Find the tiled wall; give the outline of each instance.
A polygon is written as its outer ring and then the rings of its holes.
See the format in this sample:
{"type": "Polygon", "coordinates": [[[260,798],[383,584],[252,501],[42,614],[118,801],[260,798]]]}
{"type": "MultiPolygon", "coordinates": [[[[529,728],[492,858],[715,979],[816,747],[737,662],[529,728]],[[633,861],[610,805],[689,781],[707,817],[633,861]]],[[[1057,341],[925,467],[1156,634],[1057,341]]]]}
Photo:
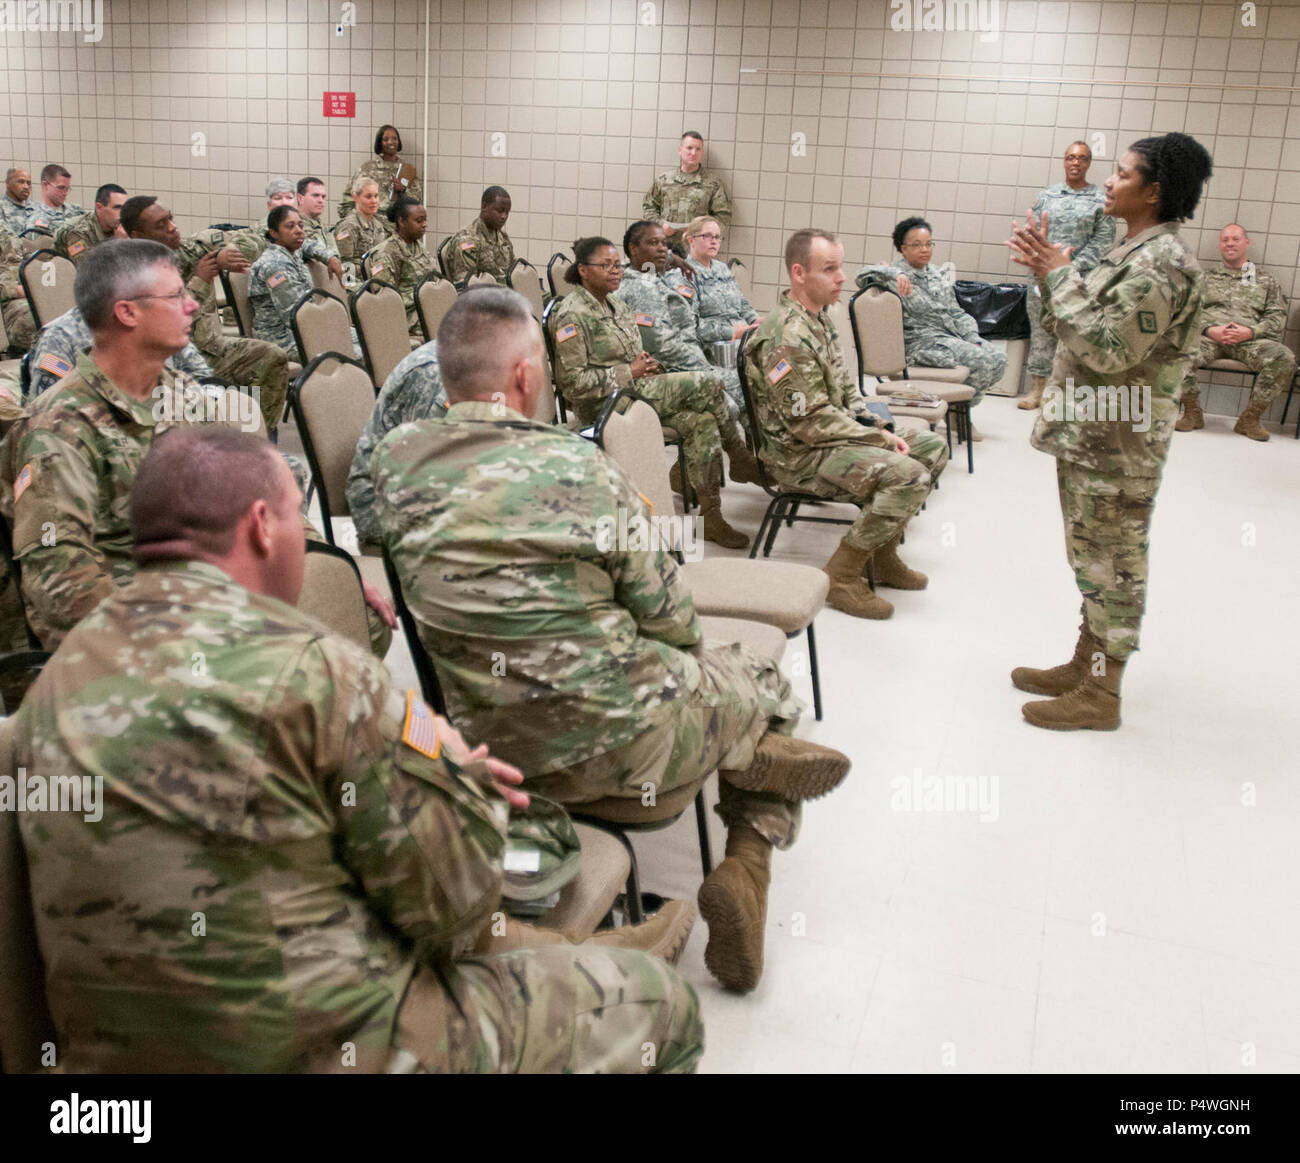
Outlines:
{"type": "Polygon", "coordinates": [[[217,220],[250,221],[268,175],[314,172],[329,180],[332,205],[384,121],[396,123],[424,176],[437,238],[472,219],[482,186],[501,182],[513,194],[516,251],[538,263],[585,232],[621,237],[654,173],[674,165],[679,131],[696,127],[707,136],[707,164],[725,174],[737,210],[727,250],[750,264],[756,305],[770,306],[782,280],[779,256],[787,233],[808,223],[839,230],[851,264],[889,259],[891,225],[906,214],[924,212],[935,226],[936,262],[951,258],[964,278],[1020,278],[1002,245],[1011,215],[1023,212],[1041,186],[1061,180],[1060,156],[1072,138],[1105,139],[1091,176],[1101,181],[1126,143],[1149,133],[1183,129],[1213,153],[1217,172],[1189,234],[1204,262],[1216,261],[1218,227],[1236,218],[1254,238],[1253,256],[1300,300],[1300,92],[1300,3],[1259,2],[1256,27],[1242,27],[1239,3],[1002,0],[996,39],[971,31],[893,31],[889,0],[436,0],[432,3],[428,158],[421,157],[425,24],[423,0],[355,4],[356,26],[334,35],[345,8],[338,0],[107,0],[105,38],[90,46],[72,34],[0,34],[5,73],[0,104],[0,155],[31,167],[56,158],[74,171],[78,201],[105,179],[168,198],[187,230],[217,220]],[[356,121],[323,119],[320,94],[327,88],[357,92],[356,121]],[[1052,83],[873,77],[881,72],[1039,78],[1052,83]],[[206,134],[207,156],[192,157],[194,133],[206,134]]]}

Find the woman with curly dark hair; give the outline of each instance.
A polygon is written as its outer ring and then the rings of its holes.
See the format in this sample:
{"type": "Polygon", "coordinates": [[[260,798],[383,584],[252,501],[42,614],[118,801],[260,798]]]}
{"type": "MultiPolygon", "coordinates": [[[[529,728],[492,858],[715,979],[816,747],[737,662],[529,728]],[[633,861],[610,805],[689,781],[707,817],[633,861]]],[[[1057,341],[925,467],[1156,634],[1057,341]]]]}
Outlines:
{"type": "Polygon", "coordinates": [[[1056,697],[1023,705],[1027,721],[1054,730],[1115,729],[1120,725],[1120,685],[1127,659],[1137,648],[1146,595],[1150,523],[1186,375],[1198,354],[1202,275],[1193,253],[1179,233],[1179,223],[1191,218],[1213,166],[1208,151],[1188,135],[1174,133],[1138,140],[1121,156],[1105,186],[1105,212],[1128,223],[1127,236],[1085,275],[1070,266],[1069,253],[1048,243],[1046,220],[1013,225],[1012,259],[1032,271],[1042,292],[1044,321],[1051,320],[1058,342],[1052,373],[1032,436],[1033,446],[1056,457],[1068,557],[1082,596],[1082,623],[1073,659],[1047,671],[1023,667],[1012,671],[1013,685],[1029,693],[1056,697]]]}

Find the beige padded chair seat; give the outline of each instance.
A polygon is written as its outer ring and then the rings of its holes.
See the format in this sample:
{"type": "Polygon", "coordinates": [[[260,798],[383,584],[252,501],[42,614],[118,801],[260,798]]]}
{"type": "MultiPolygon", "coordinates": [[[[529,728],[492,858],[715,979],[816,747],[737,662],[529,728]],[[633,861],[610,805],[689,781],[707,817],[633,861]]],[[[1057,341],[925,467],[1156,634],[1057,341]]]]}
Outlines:
{"type": "Polygon", "coordinates": [[[787,635],[802,632],[824,606],[829,587],[829,577],[820,569],[796,563],[729,558],[714,558],[684,564],[679,570],[696,606],[712,615],[761,622],[778,628],[787,635]]]}
{"type": "Polygon", "coordinates": [[[1202,366],[1202,370],[1219,370],[1237,372],[1248,374],[1256,374],[1246,364],[1240,361],[1231,359],[1216,359],[1202,366]]]}
{"type": "Polygon", "coordinates": [[[908,368],[908,374],[919,380],[929,380],[945,383],[964,384],[970,373],[969,367],[961,365],[951,368],[937,368],[917,366],[908,368]]]}
{"type": "Polygon", "coordinates": [[[933,396],[947,403],[955,403],[971,400],[975,393],[974,388],[966,384],[910,378],[906,380],[890,380],[878,382],[870,385],[879,396],[887,397],[892,409],[892,401],[920,395],[928,395],[933,396]]]}
{"type": "Polygon", "coordinates": [[[737,643],[748,647],[761,656],[771,659],[775,663],[780,663],[787,645],[785,635],[778,627],[746,619],[706,615],[700,618],[703,633],[706,640],[722,643],[737,643]]]}
{"type": "Polygon", "coordinates": [[[575,938],[584,939],[592,934],[609,911],[618,895],[623,889],[630,871],[630,859],[621,842],[610,833],[583,823],[574,823],[581,846],[582,854],[579,875],[561,889],[559,903],[535,922],[541,927],[563,931],[575,938]]]}
{"type": "Polygon", "coordinates": [[[897,403],[893,397],[886,397],[885,401],[895,417],[911,417],[921,420],[927,425],[932,425],[943,421],[946,416],[948,408],[947,403],[942,401],[936,406],[928,407],[897,403]]]}
{"type": "Polygon", "coordinates": [[[594,818],[616,824],[635,825],[651,824],[660,821],[672,819],[689,808],[704,781],[699,780],[670,791],[657,793],[655,804],[651,806],[643,805],[640,794],[628,797],[608,797],[584,803],[567,805],[571,814],[594,818]]]}

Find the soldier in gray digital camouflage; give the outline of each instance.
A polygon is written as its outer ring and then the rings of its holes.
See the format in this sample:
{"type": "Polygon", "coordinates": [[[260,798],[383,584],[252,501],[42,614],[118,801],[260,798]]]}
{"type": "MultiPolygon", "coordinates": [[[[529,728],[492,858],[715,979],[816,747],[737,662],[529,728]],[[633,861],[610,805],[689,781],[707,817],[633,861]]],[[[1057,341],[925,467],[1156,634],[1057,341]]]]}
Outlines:
{"type": "Polygon", "coordinates": [[[251,265],[248,287],[249,302],[255,336],[278,347],[291,356],[297,355],[297,344],[291,329],[292,310],[302,297],[313,289],[314,283],[304,261],[305,232],[300,215],[295,208],[285,205],[272,209],[267,220],[268,249],[251,265]]]}
{"type": "Polygon", "coordinates": [[[1052,698],[1024,704],[1023,715],[1034,726],[1056,730],[1112,730],[1120,727],[1120,687],[1128,659],[1137,648],[1146,599],[1151,521],[1185,378],[1198,353],[1203,274],[1177,227],[1193,215],[1212,164],[1206,149],[1188,135],[1173,133],[1137,141],[1120,158],[1105,186],[1105,212],[1126,222],[1128,235],[1084,275],[1049,238],[1040,218],[1015,227],[1010,244],[1013,260],[1032,271],[1043,295],[1044,318],[1059,341],[1051,378],[1031,439],[1033,446],[1055,457],[1069,561],[1082,597],[1082,621],[1073,659],[1052,669],[1017,667],[1010,676],[1017,689],[1052,698]]]}
{"type": "Polygon", "coordinates": [[[499,917],[508,811],[528,808],[518,770],[465,739],[356,645],[294,608],[305,572],[299,491],[268,443],[234,431],[182,429],[160,437],[141,466],[129,505],[137,573],[70,634],[31,690],[14,723],[14,762],[55,781],[94,771],[102,782],[96,812],[24,812],[19,819],[61,1068],[69,1072],[246,1073],[686,1072],[695,1069],[703,1044],[698,998],[674,969],[611,934],[576,948],[565,941],[478,958],[471,953],[499,917]]]}
{"type": "Polygon", "coordinates": [[[786,487],[861,506],[860,514],[824,568],[831,580],[827,604],[852,616],[876,620],[890,618],[894,606],[875,592],[865,574],[871,562],[876,585],[908,590],[925,589],[928,578],[903,564],[897,553],[904,527],[923,504],[948,460],[946,441],[930,432],[910,432],[906,440],[895,434],[866,405],[865,399],[847,374],[839,336],[827,309],[838,300],[844,283],[843,248],[832,233],[814,228],[794,232],[784,250],[791,286],[747,342],[742,355],[749,390],[754,396],[758,421],[760,457],[778,483],[786,487]]]}
{"type": "MultiPolygon", "coordinates": [[[[1087,172],[1092,160],[1091,149],[1085,141],[1077,140],[1070,144],[1064,155],[1065,182],[1040,192],[1031,211],[1040,219],[1046,214],[1048,238],[1055,245],[1070,248],[1070,262],[1082,274],[1091,270],[1114,245],[1115,221],[1104,212],[1102,190],[1087,181],[1087,172]]],[[[1056,338],[1043,322],[1041,293],[1035,280],[1026,293],[1031,336],[1026,366],[1031,378],[1031,390],[1017,403],[1020,409],[1031,410],[1040,406],[1047,379],[1051,372],[1056,346],[1056,338]]]]}
{"type": "Polygon", "coordinates": [[[706,346],[713,343],[739,340],[744,333],[756,327],[760,321],[759,314],[743,295],[729,264],[718,260],[724,230],[718,219],[710,216],[701,216],[692,220],[685,232],[689,253],[687,261],[694,275],[694,304],[697,317],[697,332],[700,342],[706,346]]]}
{"type": "Polygon", "coordinates": [[[687,130],[681,136],[678,147],[679,167],[656,176],[643,200],[642,218],[663,225],[671,248],[684,270],[686,250],[683,232],[692,219],[702,215],[711,215],[726,225],[731,223],[732,207],[722,180],[702,165],[704,142],[701,134],[694,130],[687,130]]]}
{"type": "Polygon", "coordinates": [[[1262,442],[1270,439],[1260,420],[1273,399],[1291,384],[1296,368],[1296,355],[1282,342],[1287,320],[1288,300],[1277,281],[1248,260],[1250,240],[1243,226],[1232,222],[1221,231],[1218,244],[1224,265],[1205,273],[1198,357],[1184,381],[1182,396],[1183,413],[1175,427],[1178,432],[1204,428],[1195,370],[1220,358],[1240,361],[1257,374],[1248,400],[1234,427],[1234,432],[1262,442]]]}
{"type": "Polygon", "coordinates": [[[16,236],[26,229],[34,214],[35,208],[31,198],[32,180],[29,172],[19,167],[7,169],[5,181],[5,191],[0,200],[0,226],[16,236]]]}
{"type": "Polygon", "coordinates": [[[454,235],[446,245],[447,278],[462,287],[475,274],[491,274],[500,285],[507,285],[507,276],[515,261],[513,245],[504,228],[510,214],[512,203],[509,193],[502,186],[490,186],[482,192],[479,215],[463,230],[454,235]]]}
{"type": "MultiPolygon", "coordinates": [[[[732,417],[719,380],[712,374],[692,371],[669,373],[643,347],[637,313],[617,294],[625,273],[612,243],[601,237],[578,239],[574,245],[575,260],[565,272],[565,281],[577,288],[562,299],[548,319],[554,345],[556,390],[586,425],[594,422],[604,400],[616,389],[634,388],[655,410],[664,426],[674,428],[682,436],[687,473],[699,497],[704,539],[729,548],[747,548],[748,538],[727,523],[721,512],[722,454],[724,447],[743,474],[750,464],[743,436],[732,417]]],[[[680,477],[674,476],[675,488],[681,489],[680,477]]]]}
{"type": "Polygon", "coordinates": [[[28,222],[28,226],[44,226],[52,232],[85,213],[84,208],[68,200],[71,184],[71,173],[58,163],[50,163],[43,167],[41,173],[41,202],[35,207],[32,219],[28,222]]]}
{"type": "Polygon", "coordinates": [[[111,237],[126,237],[120,226],[121,209],[127,199],[127,192],[121,186],[110,183],[102,186],[96,191],[94,205],[90,211],[67,222],[55,231],[52,247],[57,254],[78,264],[91,248],[111,237]]]}
{"type": "Polygon", "coordinates": [[[701,886],[698,903],[710,929],[705,964],[729,989],[752,990],[760,977],[771,849],[788,847],[796,838],[802,801],[830,792],[849,770],[847,757],[791,736],[802,708],[776,665],[738,645],[702,642],[698,618],[669,551],[618,538],[619,522],[648,522],[651,513],[624,472],[595,445],[567,429],[532,419],[544,381],[544,352],[526,300],[509,289],[484,286],[466,291],[443,320],[438,335],[439,364],[450,407],[444,417],[401,426],[390,433],[370,458],[384,543],[441,683],[453,722],[525,772],[525,787],[571,806],[615,796],[643,804],[719,771],[719,812],[728,827],[726,858],[701,886]]]}

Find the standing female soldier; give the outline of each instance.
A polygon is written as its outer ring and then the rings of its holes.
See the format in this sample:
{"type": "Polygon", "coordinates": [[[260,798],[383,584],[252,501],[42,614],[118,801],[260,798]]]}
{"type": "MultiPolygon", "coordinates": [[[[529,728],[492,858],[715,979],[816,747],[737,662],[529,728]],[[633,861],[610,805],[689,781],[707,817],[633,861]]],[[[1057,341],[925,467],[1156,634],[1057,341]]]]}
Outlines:
{"type": "Polygon", "coordinates": [[[1120,725],[1120,686],[1126,660],[1136,650],[1145,603],[1150,522],[1178,408],[1182,381],[1198,352],[1202,276],[1195,258],[1179,234],[1178,223],[1191,218],[1212,165],[1207,151],[1190,136],[1173,133],[1134,142],[1105,184],[1105,212],[1128,223],[1128,236],[1087,273],[1081,275],[1047,239],[1047,223],[1030,216],[1027,226],[1013,225],[1012,260],[1031,269],[1042,291],[1044,323],[1054,329],[1058,344],[1051,380],[1032,437],[1033,446],[1056,457],[1068,557],[1083,598],[1083,620],[1073,660],[1050,670],[1016,668],[1011,679],[1020,690],[1056,698],[1025,704],[1023,714],[1034,725],[1057,730],[1114,729],[1120,725]]]}

